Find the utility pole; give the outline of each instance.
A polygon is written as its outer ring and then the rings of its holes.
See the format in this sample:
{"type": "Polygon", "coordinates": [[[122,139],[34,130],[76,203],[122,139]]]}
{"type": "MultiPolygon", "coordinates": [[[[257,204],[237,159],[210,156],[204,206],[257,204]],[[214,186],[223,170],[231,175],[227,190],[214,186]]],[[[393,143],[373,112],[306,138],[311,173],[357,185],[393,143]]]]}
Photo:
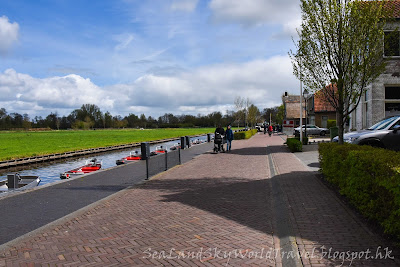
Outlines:
{"type": "Polygon", "coordinates": [[[303,92],[302,87],[302,79],[301,81],[302,77],[301,68],[301,62],[300,64],[300,127],[299,125],[300,129],[299,131],[300,137],[300,142],[303,142],[303,138],[301,137],[303,137],[302,128],[302,119],[303,115],[302,117],[303,112],[302,101],[303,92]]]}

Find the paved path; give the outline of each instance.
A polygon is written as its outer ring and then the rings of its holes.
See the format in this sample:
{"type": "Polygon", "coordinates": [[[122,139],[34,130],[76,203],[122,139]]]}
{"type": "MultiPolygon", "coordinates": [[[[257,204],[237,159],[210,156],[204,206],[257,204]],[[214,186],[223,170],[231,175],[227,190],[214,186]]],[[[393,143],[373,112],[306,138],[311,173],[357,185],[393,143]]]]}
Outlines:
{"type": "MultiPolygon", "coordinates": [[[[25,266],[44,265],[81,266],[85,265],[100,266],[279,266],[309,265],[318,266],[341,265],[340,252],[361,252],[370,249],[374,256],[379,245],[384,248],[388,245],[368,230],[358,218],[328,189],[323,185],[309,168],[293,154],[289,153],[279,136],[269,137],[261,134],[245,141],[233,141],[234,150],[224,154],[205,153],[184,164],[154,177],[148,182],[125,189],[113,195],[41,229],[30,236],[10,244],[0,254],[0,266],[25,266]],[[281,248],[291,248],[303,256],[291,261],[274,254],[281,248]],[[322,247],[331,252],[331,258],[323,254],[322,247]],[[294,241],[287,246],[286,240],[294,241]],[[309,257],[303,253],[309,252],[309,257]]],[[[361,260],[353,260],[352,265],[386,266],[397,265],[393,260],[365,260],[365,254],[361,260]]],[[[390,256],[400,257],[393,252],[390,256]]],[[[345,260],[345,266],[351,263],[345,260]]]]}
{"type": "MultiPolygon", "coordinates": [[[[136,162],[108,170],[102,170],[81,178],[61,181],[56,184],[51,184],[44,186],[40,186],[31,192],[8,196],[4,197],[0,196],[1,225],[0,230],[0,245],[54,221],[128,187],[142,182],[146,177],[145,161],[136,162]]],[[[205,152],[212,148],[212,143],[197,145],[185,150],[181,150],[181,159],[183,163],[190,161],[192,158],[205,152]]],[[[163,156],[151,157],[150,166],[152,173],[157,173],[165,169],[165,164],[163,156]]],[[[170,163],[177,163],[177,155],[178,151],[169,152],[170,163]]]]}

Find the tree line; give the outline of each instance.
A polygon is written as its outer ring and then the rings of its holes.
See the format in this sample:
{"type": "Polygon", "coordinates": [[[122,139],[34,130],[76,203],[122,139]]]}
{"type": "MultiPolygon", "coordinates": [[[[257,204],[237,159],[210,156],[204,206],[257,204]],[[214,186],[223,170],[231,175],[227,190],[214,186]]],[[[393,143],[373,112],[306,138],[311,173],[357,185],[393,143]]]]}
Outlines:
{"type": "Polygon", "coordinates": [[[175,115],[171,113],[167,113],[157,118],[143,114],[139,115],[131,114],[123,117],[119,115],[114,116],[109,112],[102,112],[98,106],[93,104],[84,104],[78,109],[73,110],[68,116],[59,116],[56,111],[51,113],[45,117],[37,116],[30,118],[28,114],[8,113],[5,108],[0,108],[0,130],[25,129],[51,129],[56,130],[75,129],[136,128],[181,128],[204,127],[215,127],[219,125],[225,126],[229,124],[241,127],[248,126],[253,126],[269,118],[271,111],[275,119],[279,120],[279,107],[269,108],[265,109],[261,112],[256,106],[252,105],[248,107],[240,107],[235,111],[227,111],[225,115],[220,112],[215,112],[205,115],[198,114],[197,116],[191,115],[175,115]]]}

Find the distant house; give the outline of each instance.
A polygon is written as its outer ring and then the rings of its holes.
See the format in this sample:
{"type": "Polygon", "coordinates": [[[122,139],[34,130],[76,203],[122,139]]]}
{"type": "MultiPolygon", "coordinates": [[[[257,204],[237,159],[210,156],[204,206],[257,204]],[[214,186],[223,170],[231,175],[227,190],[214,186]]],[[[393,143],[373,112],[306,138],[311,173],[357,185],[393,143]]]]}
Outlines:
{"type": "Polygon", "coordinates": [[[384,43],[385,43],[383,56],[387,61],[387,66],[386,71],[377,78],[376,81],[368,86],[356,110],[350,115],[350,124],[349,128],[355,130],[360,130],[371,126],[382,119],[395,115],[400,115],[400,37],[399,32],[393,32],[400,29],[400,1],[389,1],[387,4],[392,11],[395,20],[387,22],[384,29],[385,33],[384,43]]]}
{"type": "MultiPolygon", "coordinates": [[[[282,96],[282,101],[284,106],[285,112],[285,120],[293,120],[296,128],[300,125],[300,96],[298,95],[288,95],[286,96],[282,96]]],[[[302,100],[303,112],[302,116],[303,120],[303,125],[305,122],[305,108],[304,97],[302,100]]]]}
{"type": "Polygon", "coordinates": [[[336,120],[336,111],[335,109],[326,98],[323,92],[323,88],[312,95],[307,100],[307,113],[309,120],[309,124],[313,124],[323,128],[327,128],[327,120],[336,120]]]}

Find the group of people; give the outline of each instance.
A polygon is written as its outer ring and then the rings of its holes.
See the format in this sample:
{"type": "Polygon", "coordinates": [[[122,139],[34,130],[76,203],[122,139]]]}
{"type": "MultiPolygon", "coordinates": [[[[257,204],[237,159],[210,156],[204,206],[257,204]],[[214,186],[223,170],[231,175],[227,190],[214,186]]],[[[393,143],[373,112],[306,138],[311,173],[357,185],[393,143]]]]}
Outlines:
{"type": "MultiPolygon", "coordinates": [[[[228,125],[226,130],[220,125],[219,124],[215,131],[215,136],[221,139],[221,141],[215,142],[218,146],[218,151],[221,151],[223,147],[223,140],[226,140],[227,146],[227,151],[230,151],[232,147],[232,142],[234,138],[234,135],[230,125],[228,125]],[[225,137],[225,139],[222,138],[225,137]]],[[[274,130],[274,129],[272,125],[264,124],[264,135],[268,131],[269,136],[271,136],[274,130]]]]}
{"type": "Polygon", "coordinates": [[[270,135],[271,137],[273,130],[274,130],[272,125],[264,124],[264,133],[265,135],[268,130],[269,137],[270,135]]]}
{"type": "MultiPolygon", "coordinates": [[[[227,151],[230,151],[231,149],[232,142],[234,138],[234,136],[233,132],[231,128],[231,125],[228,125],[226,130],[223,130],[225,129],[220,126],[222,125],[218,125],[218,126],[215,131],[215,135],[219,134],[221,136],[225,136],[225,139],[227,143],[227,151]]],[[[218,150],[221,150],[221,148],[223,144],[223,142],[219,142],[221,143],[218,143],[218,150]]]]}

